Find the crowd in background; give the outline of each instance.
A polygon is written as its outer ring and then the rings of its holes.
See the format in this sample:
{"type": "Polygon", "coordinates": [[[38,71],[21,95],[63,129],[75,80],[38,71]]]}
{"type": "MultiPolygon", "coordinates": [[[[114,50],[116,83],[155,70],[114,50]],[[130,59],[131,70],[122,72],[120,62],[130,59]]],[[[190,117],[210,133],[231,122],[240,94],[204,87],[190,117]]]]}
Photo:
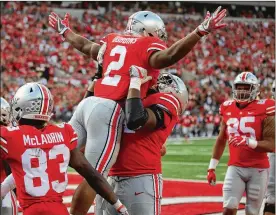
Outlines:
{"type": "MultiPolygon", "coordinates": [[[[260,22],[242,21],[234,21],[228,20],[226,28],[201,40],[192,51],[176,65],[166,70],[181,76],[188,87],[190,99],[187,111],[182,117],[179,124],[176,128],[176,135],[185,135],[187,128],[190,136],[208,136],[217,134],[219,122],[218,109],[221,103],[231,97],[231,87],[234,77],[239,73],[245,71],[251,71],[259,78],[261,86],[261,98],[271,97],[270,88],[275,77],[275,22],[270,20],[260,22]]],[[[1,95],[9,101],[18,87],[29,81],[38,81],[48,86],[51,90],[55,100],[55,114],[53,119],[57,121],[61,120],[68,121],[77,105],[82,98],[90,79],[96,71],[97,63],[75,50],[48,26],[48,16],[53,7],[66,7],[62,4],[52,2],[50,6],[48,2],[26,4],[22,2],[6,2],[1,4],[2,9],[1,18],[1,95]]],[[[175,10],[180,14],[196,14],[202,15],[197,6],[179,6],[175,3],[170,7],[161,7],[163,4],[137,5],[130,7],[133,3],[129,2],[124,4],[115,4],[111,11],[94,16],[85,11],[81,20],[71,16],[70,25],[72,30],[97,43],[106,34],[113,32],[123,32],[127,23],[128,16],[124,16],[121,12],[130,8],[140,9],[148,9],[169,13],[175,10]]],[[[197,20],[185,17],[177,18],[173,16],[164,19],[168,36],[168,47],[194,30],[204,18],[197,20]]],[[[109,9],[95,3],[82,2],[74,4],[76,8],[109,9]]],[[[260,12],[255,17],[269,17],[260,6],[260,12]]],[[[252,17],[247,14],[243,15],[239,11],[238,16],[252,17]]]]}

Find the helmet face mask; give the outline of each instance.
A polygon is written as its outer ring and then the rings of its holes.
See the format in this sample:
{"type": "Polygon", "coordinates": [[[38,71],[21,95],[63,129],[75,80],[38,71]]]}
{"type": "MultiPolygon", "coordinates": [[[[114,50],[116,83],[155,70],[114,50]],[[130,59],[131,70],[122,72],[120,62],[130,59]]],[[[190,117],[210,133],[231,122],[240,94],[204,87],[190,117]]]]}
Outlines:
{"type": "Polygon", "coordinates": [[[157,81],[157,87],[159,92],[164,93],[170,93],[174,95],[176,97],[180,104],[180,109],[178,112],[179,115],[183,114],[187,106],[188,102],[188,92],[186,87],[183,81],[178,77],[169,73],[165,72],[161,73],[160,74],[157,81]]]}
{"type": "Polygon", "coordinates": [[[0,123],[1,124],[5,126],[9,125],[11,121],[11,109],[10,105],[5,99],[1,97],[1,102],[0,100],[1,108],[0,123]]]}
{"type": "Polygon", "coordinates": [[[236,77],[233,84],[233,90],[232,88],[233,94],[233,98],[239,103],[249,103],[256,99],[260,92],[259,91],[259,84],[257,79],[256,76],[249,72],[243,72],[236,77]]]}
{"type": "Polygon", "coordinates": [[[145,36],[149,36],[156,37],[166,42],[167,40],[167,34],[165,29],[165,25],[162,19],[156,14],[152,12],[148,11],[140,11],[136,13],[135,13],[129,17],[127,27],[125,31],[132,34],[136,35],[145,36]]]}

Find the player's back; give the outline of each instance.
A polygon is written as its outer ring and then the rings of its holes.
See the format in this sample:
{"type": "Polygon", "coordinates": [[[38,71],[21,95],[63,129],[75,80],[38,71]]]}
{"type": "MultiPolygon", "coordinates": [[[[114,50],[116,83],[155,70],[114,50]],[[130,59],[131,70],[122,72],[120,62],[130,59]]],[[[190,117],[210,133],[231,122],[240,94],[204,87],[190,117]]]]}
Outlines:
{"type": "Polygon", "coordinates": [[[63,124],[59,125],[47,125],[42,129],[38,129],[32,126],[25,125],[14,127],[1,128],[1,146],[2,150],[1,154],[9,163],[13,173],[17,188],[17,193],[20,205],[23,209],[34,203],[51,201],[52,202],[62,202],[62,195],[66,188],[68,180],[67,177],[67,169],[70,158],[70,150],[75,149],[77,137],[71,126],[67,124],[63,124]]]}
{"type": "Polygon", "coordinates": [[[129,35],[121,34],[117,34],[113,33],[106,36],[101,42],[106,42],[107,46],[104,56],[103,65],[103,78],[97,81],[95,87],[95,96],[101,97],[109,99],[116,101],[124,100],[127,96],[128,89],[130,80],[129,72],[129,68],[133,65],[141,67],[147,70],[149,75],[153,77],[153,80],[143,85],[141,91],[141,98],[145,97],[148,89],[150,87],[155,83],[159,74],[159,71],[151,68],[148,62],[150,56],[153,51],[166,49],[166,46],[163,41],[155,37],[144,37],[129,35]]]}

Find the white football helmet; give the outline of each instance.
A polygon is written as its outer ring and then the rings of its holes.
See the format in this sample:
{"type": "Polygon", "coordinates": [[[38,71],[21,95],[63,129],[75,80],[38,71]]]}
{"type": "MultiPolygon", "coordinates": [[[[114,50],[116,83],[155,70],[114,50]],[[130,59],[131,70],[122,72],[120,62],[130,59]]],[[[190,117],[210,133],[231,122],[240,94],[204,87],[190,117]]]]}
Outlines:
{"type": "Polygon", "coordinates": [[[186,108],[188,103],[188,92],[186,87],[183,81],[178,77],[169,73],[165,72],[161,73],[160,74],[157,81],[158,91],[164,93],[171,93],[177,98],[180,103],[180,109],[178,113],[180,115],[182,115],[186,108]]]}
{"type": "Polygon", "coordinates": [[[272,97],[275,98],[275,81],[274,79],[271,90],[272,92],[272,97]]]}
{"type": "Polygon", "coordinates": [[[259,88],[260,84],[259,84],[258,80],[255,75],[250,72],[242,72],[242,73],[238,75],[235,79],[232,87],[233,97],[238,103],[247,103],[252,101],[255,100],[260,93],[259,88]],[[248,90],[238,90],[236,86],[240,84],[246,85],[250,85],[250,89],[248,90]]]}
{"type": "Polygon", "coordinates": [[[1,109],[0,122],[1,124],[6,126],[9,125],[11,116],[11,109],[10,105],[5,99],[1,97],[0,100],[1,109]]]}
{"type": "Polygon", "coordinates": [[[51,93],[49,89],[45,86],[39,83],[33,82],[24,85],[19,88],[15,94],[11,104],[12,108],[12,112],[13,116],[16,121],[20,120],[22,118],[27,119],[31,119],[45,121],[49,121],[52,115],[53,105],[53,98],[51,93]]]}
{"type": "Polygon", "coordinates": [[[165,29],[165,25],[162,19],[156,14],[152,12],[148,11],[140,11],[135,13],[129,17],[127,27],[125,31],[128,33],[136,34],[144,36],[150,36],[157,37],[163,41],[167,41],[167,33],[165,29]]]}

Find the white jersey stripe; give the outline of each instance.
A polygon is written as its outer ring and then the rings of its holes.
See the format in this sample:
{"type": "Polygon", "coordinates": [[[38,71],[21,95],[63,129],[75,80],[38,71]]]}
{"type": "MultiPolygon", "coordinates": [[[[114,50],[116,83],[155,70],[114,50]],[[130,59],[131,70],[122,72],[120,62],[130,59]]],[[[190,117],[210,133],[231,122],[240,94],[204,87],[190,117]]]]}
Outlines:
{"type": "Polygon", "coordinates": [[[0,141],[4,143],[5,144],[7,144],[7,142],[4,138],[0,137],[0,141]]]}
{"type": "Polygon", "coordinates": [[[167,47],[161,44],[157,43],[153,43],[150,45],[157,45],[163,47],[165,50],[167,47]]]}
{"type": "Polygon", "coordinates": [[[265,112],[268,114],[274,113],[276,111],[274,110],[270,111],[265,112]]]}
{"type": "Polygon", "coordinates": [[[272,106],[267,108],[265,109],[268,110],[275,108],[275,106],[272,106]]]}
{"type": "Polygon", "coordinates": [[[174,104],[175,103],[170,100],[164,97],[160,97],[160,99],[164,100],[172,104],[176,110],[177,114],[178,113],[178,109],[176,105],[174,104]]]}
{"type": "Polygon", "coordinates": [[[177,103],[178,107],[179,109],[180,107],[180,103],[176,97],[170,94],[165,94],[165,95],[170,97],[177,103]]]}
{"type": "Polygon", "coordinates": [[[7,153],[8,153],[8,150],[2,145],[0,145],[0,148],[7,153]]]}
{"type": "Polygon", "coordinates": [[[72,138],[70,142],[71,143],[74,141],[78,139],[78,137],[74,137],[76,138],[72,138]]]}
{"type": "Polygon", "coordinates": [[[160,50],[158,51],[164,50],[159,48],[153,47],[152,47],[148,49],[147,50],[148,53],[150,50],[160,50]]]}

